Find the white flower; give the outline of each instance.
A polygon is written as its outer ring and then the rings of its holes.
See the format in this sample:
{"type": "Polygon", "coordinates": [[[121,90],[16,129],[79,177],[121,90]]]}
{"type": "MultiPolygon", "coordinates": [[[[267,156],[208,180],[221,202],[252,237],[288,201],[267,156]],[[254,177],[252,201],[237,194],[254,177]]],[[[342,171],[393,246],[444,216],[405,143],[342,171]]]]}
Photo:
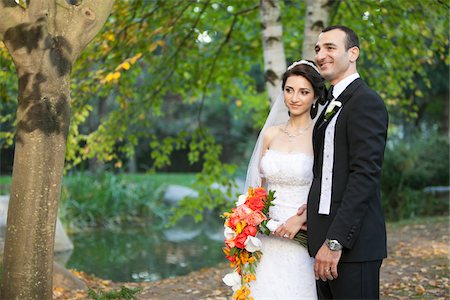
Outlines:
{"type": "Polygon", "coordinates": [[[246,250],[253,253],[253,252],[261,250],[261,246],[262,246],[261,240],[257,238],[252,236],[248,236],[244,244],[246,250]]]}
{"type": "Polygon", "coordinates": [[[335,98],[328,106],[326,110],[326,114],[327,114],[331,113],[336,106],[341,108],[342,104],[340,101],[336,101],[335,98]]]}
{"type": "Polygon", "coordinates": [[[272,232],[274,232],[282,223],[283,222],[277,221],[271,219],[267,222],[266,227],[272,232]]]}
{"type": "Polygon", "coordinates": [[[236,235],[236,233],[229,227],[225,225],[224,226],[224,235],[226,240],[234,239],[236,235]]]}
{"type": "Polygon", "coordinates": [[[244,204],[246,201],[247,195],[241,195],[238,197],[238,201],[236,202],[236,206],[238,206],[244,204]]]}
{"type": "Polygon", "coordinates": [[[235,291],[241,288],[241,276],[235,270],[234,272],[226,274],[222,279],[224,283],[228,286],[232,287],[233,291],[235,291]]]}

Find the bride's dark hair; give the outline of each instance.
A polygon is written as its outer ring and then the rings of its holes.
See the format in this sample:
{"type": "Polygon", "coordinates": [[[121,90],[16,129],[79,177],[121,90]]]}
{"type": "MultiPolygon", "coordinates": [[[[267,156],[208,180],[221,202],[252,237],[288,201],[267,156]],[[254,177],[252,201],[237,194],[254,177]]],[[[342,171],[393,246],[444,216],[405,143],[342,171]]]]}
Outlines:
{"type": "MultiPolygon", "coordinates": [[[[302,76],[308,80],[311,84],[313,88],[315,97],[318,97],[317,102],[323,105],[326,101],[327,97],[327,91],[325,85],[325,79],[311,66],[305,63],[303,65],[302,63],[296,65],[290,69],[289,69],[283,74],[282,81],[282,89],[283,91],[287,80],[290,76],[302,76]]],[[[318,105],[316,105],[311,108],[311,116],[313,119],[316,115],[318,110],[318,105]]],[[[306,60],[314,65],[316,64],[312,61],[306,60]]]]}

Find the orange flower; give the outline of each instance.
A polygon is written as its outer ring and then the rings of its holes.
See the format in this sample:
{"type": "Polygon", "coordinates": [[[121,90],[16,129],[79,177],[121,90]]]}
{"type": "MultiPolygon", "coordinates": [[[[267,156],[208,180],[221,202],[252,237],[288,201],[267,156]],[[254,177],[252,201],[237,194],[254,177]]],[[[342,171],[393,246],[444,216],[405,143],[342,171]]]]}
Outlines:
{"type": "Polygon", "coordinates": [[[256,280],[256,276],[253,274],[248,274],[243,277],[245,278],[243,278],[245,283],[249,283],[250,282],[256,280]]]}
{"type": "Polygon", "coordinates": [[[264,199],[265,202],[267,198],[267,194],[265,189],[260,187],[259,188],[255,188],[254,191],[254,195],[259,197],[263,199],[264,199]]]}
{"type": "Polygon", "coordinates": [[[265,208],[265,203],[262,197],[256,195],[252,197],[248,197],[245,203],[249,208],[253,210],[260,211],[265,208]]]}
{"type": "Polygon", "coordinates": [[[239,300],[253,300],[253,298],[248,296],[250,295],[250,291],[246,286],[242,286],[239,290],[237,290],[233,296],[234,299],[239,300]]]}
{"type": "Polygon", "coordinates": [[[252,300],[249,282],[256,280],[255,271],[255,264],[259,262],[262,254],[258,245],[262,242],[256,236],[258,232],[269,234],[264,221],[269,218],[265,214],[269,209],[274,198],[273,192],[267,193],[264,188],[249,188],[247,195],[240,195],[235,207],[231,211],[223,214],[225,219],[224,226],[225,243],[226,247],[222,249],[226,257],[230,262],[230,267],[234,269],[233,273],[227,274],[224,278],[224,283],[236,289],[235,283],[239,281],[242,286],[234,292],[233,298],[237,300],[252,300]],[[230,281],[229,274],[233,274],[238,280],[230,281]],[[246,249],[245,242],[250,239],[246,249]]]}

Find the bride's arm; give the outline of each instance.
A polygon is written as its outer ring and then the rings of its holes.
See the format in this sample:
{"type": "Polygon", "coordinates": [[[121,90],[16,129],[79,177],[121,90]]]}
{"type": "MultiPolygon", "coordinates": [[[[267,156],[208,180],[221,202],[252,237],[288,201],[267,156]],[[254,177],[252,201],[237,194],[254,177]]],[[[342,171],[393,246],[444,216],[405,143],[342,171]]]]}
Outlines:
{"type": "Polygon", "coordinates": [[[296,214],[288,219],[288,220],[277,228],[274,233],[275,235],[286,238],[293,239],[297,233],[302,227],[305,222],[306,224],[306,214],[303,214],[299,216],[296,214]]]}

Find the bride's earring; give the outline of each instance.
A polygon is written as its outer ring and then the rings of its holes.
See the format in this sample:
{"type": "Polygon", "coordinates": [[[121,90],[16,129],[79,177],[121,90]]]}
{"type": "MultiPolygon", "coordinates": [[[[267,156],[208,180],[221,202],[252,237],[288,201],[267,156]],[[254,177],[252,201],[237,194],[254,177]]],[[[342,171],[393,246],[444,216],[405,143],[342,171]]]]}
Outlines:
{"type": "Polygon", "coordinates": [[[311,118],[314,119],[316,116],[318,112],[318,108],[317,101],[318,100],[314,101],[311,108],[310,113],[311,118]]]}

